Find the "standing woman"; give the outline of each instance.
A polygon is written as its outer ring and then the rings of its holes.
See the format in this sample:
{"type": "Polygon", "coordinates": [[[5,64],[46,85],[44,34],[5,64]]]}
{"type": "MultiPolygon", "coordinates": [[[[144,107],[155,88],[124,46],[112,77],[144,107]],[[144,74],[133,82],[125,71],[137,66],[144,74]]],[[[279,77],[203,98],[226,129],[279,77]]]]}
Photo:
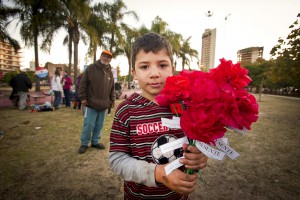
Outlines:
{"type": "Polygon", "coordinates": [[[65,103],[66,107],[70,107],[71,105],[71,94],[70,96],[71,87],[73,83],[71,76],[68,75],[68,71],[66,69],[64,72],[64,77],[62,79],[63,88],[65,99],[65,103]]]}
{"type": "Polygon", "coordinates": [[[56,110],[59,108],[59,104],[61,100],[61,94],[63,91],[61,84],[60,68],[56,68],[51,84],[53,92],[54,92],[54,96],[55,96],[53,105],[56,110]]]}

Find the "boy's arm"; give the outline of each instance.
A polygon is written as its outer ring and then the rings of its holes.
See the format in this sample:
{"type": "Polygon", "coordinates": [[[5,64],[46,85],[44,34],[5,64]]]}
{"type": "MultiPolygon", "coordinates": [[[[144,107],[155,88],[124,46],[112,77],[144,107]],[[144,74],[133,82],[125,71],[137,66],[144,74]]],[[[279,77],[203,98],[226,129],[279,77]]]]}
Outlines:
{"type": "Polygon", "coordinates": [[[155,180],[155,172],[156,164],[152,163],[149,163],[145,161],[138,160],[129,156],[128,154],[121,152],[110,152],[109,155],[109,163],[110,167],[116,174],[120,175],[123,179],[127,181],[131,181],[136,183],[143,184],[149,187],[157,187],[155,180]]]}

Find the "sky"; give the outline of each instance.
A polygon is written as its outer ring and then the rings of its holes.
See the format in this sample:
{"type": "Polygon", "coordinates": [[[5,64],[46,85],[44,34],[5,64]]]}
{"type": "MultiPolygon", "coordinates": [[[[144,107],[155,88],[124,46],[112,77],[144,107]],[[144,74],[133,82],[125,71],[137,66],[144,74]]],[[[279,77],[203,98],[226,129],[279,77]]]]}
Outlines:
{"type": "MultiPolygon", "coordinates": [[[[297,18],[297,14],[300,13],[300,0],[150,0],[123,0],[127,7],[127,10],[134,11],[139,15],[139,21],[136,21],[131,18],[126,18],[125,22],[136,28],[144,24],[147,28],[151,28],[151,23],[157,15],[164,21],[168,23],[168,28],[174,32],[182,34],[185,39],[191,36],[191,47],[199,52],[199,60],[201,56],[202,35],[207,28],[217,28],[215,67],[219,64],[219,59],[222,58],[233,61],[233,63],[237,63],[237,51],[248,47],[263,46],[264,48],[263,58],[269,61],[270,57],[269,51],[279,42],[277,42],[280,37],[285,39],[292,30],[288,28],[297,18]],[[212,13],[212,17],[207,17],[208,12],[212,13]],[[227,20],[224,19],[227,15],[227,20]]],[[[39,60],[42,67],[46,62],[59,63],[68,63],[68,53],[67,46],[62,46],[63,40],[67,33],[63,30],[58,32],[52,45],[50,55],[39,50],[39,60]]],[[[121,70],[121,75],[127,75],[128,71],[128,63],[126,57],[117,57],[111,61],[112,67],[120,66],[121,70]]],[[[81,42],[79,43],[79,66],[82,70],[85,64],[90,64],[92,60],[85,59],[88,47],[81,42]]],[[[29,67],[29,62],[34,60],[34,51],[32,47],[30,48],[24,47],[23,51],[22,67],[29,67]]],[[[13,37],[21,41],[18,33],[18,29],[11,25],[10,32],[13,37]]],[[[197,69],[196,63],[192,63],[190,68],[197,69]]],[[[94,0],[93,3],[100,2],[105,2],[102,0],[94,0]]],[[[22,41],[20,46],[25,47],[22,41]]],[[[105,0],[109,3],[113,0],[105,0]]],[[[100,52],[96,55],[100,56],[100,52]]]]}

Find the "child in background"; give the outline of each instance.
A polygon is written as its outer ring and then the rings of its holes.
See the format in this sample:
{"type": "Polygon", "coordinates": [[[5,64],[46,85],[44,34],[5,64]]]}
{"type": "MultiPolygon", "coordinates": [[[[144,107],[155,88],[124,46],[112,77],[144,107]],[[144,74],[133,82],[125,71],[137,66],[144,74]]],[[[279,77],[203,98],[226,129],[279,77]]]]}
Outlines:
{"type": "Polygon", "coordinates": [[[83,73],[82,73],[77,77],[76,81],[75,92],[75,100],[73,108],[76,109],[81,110],[81,99],[80,101],[78,93],[79,89],[80,83],[83,73]]]}
{"type": "Polygon", "coordinates": [[[70,77],[67,70],[65,70],[64,73],[64,75],[62,79],[63,90],[65,98],[65,103],[66,107],[70,107],[71,105],[71,87],[73,83],[71,75],[70,77]]]}
{"type": "MultiPolygon", "coordinates": [[[[148,33],[136,40],[132,47],[131,59],[133,68],[132,72],[135,80],[137,80],[142,92],[139,94],[135,93],[119,105],[116,111],[112,127],[110,139],[110,146],[109,163],[112,170],[124,179],[124,199],[187,199],[189,194],[194,191],[197,185],[198,176],[197,173],[188,175],[184,171],[177,169],[166,175],[164,168],[167,164],[156,164],[152,158],[151,151],[152,144],[162,136],[169,135],[173,137],[180,138],[185,136],[181,129],[172,129],[162,126],[161,122],[161,118],[167,118],[171,119],[173,115],[169,107],[158,106],[155,102],[155,96],[158,95],[165,85],[166,78],[172,75],[174,70],[173,65],[172,48],[169,42],[163,37],[154,33],[148,33]]],[[[184,157],[179,160],[187,168],[196,170],[203,169],[207,163],[207,157],[203,154],[195,147],[184,144],[182,148],[184,152],[184,157]]]]}

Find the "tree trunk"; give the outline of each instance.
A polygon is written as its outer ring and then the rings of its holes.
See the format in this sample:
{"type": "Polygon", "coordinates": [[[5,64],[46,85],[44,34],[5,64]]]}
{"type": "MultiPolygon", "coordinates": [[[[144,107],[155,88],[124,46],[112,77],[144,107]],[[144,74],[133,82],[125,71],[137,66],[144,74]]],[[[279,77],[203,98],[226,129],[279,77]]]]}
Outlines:
{"type": "Polygon", "coordinates": [[[93,62],[95,63],[97,59],[97,54],[96,56],[97,50],[97,45],[95,42],[94,46],[93,57],[93,62]]]}
{"type": "Polygon", "coordinates": [[[78,62],[78,42],[76,45],[74,42],[74,78],[73,82],[75,86],[76,85],[77,77],[78,62]]]}
{"type": "Polygon", "coordinates": [[[131,89],[130,85],[131,81],[131,60],[132,59],[128,58],[129,69],[128,74],[128,89],[131,89]]]}
{"type": "Polygon", "coordinates": [[[111,35],[110,48],[110,52],[114,52],[112,51],[113,49],[113,47],[114,43],[113,45],[114,41],[114,36],[115,36],[113,31],[111,35]]]}
{"type": "Polygon", "coordinates": [[[73,37],[74,41],[74,75],[73,82],[76,86],[77,75],[78,63],[78,47],[80,34],[78,30],[77,29],[74,33],[74,39],[73,37]]]}
{"type": "Polygon", "coordinates": [[[262,92],[263,87],[264,77],[262,77],[261,83],[259,89],[259,100],[257,101],[261,102],[262,92]]]}
{"type": "Polygon", "coordinates": [[[72,62],[72,43],[73,39],[72,39],[73,37],[72,32],[73,31],[69,30],[69,42],[68,46],[69,56],[69,63],[68,70],[69,74],[71,74],[72,62]]]}
{"type": "MultiPolygon", "coordinates": [[[[38,49],[38,35],[37,31],[38,33],[37,29],[35,32],[37,32],[34,35],[34,43],[35,59],[35,69],[36,71],[39,66],[39,62],[38,49]]],[[[40,80],[38,76],[36,74],[35,77],[35,91],[38,92],[40,91],[40,80]]]]}

